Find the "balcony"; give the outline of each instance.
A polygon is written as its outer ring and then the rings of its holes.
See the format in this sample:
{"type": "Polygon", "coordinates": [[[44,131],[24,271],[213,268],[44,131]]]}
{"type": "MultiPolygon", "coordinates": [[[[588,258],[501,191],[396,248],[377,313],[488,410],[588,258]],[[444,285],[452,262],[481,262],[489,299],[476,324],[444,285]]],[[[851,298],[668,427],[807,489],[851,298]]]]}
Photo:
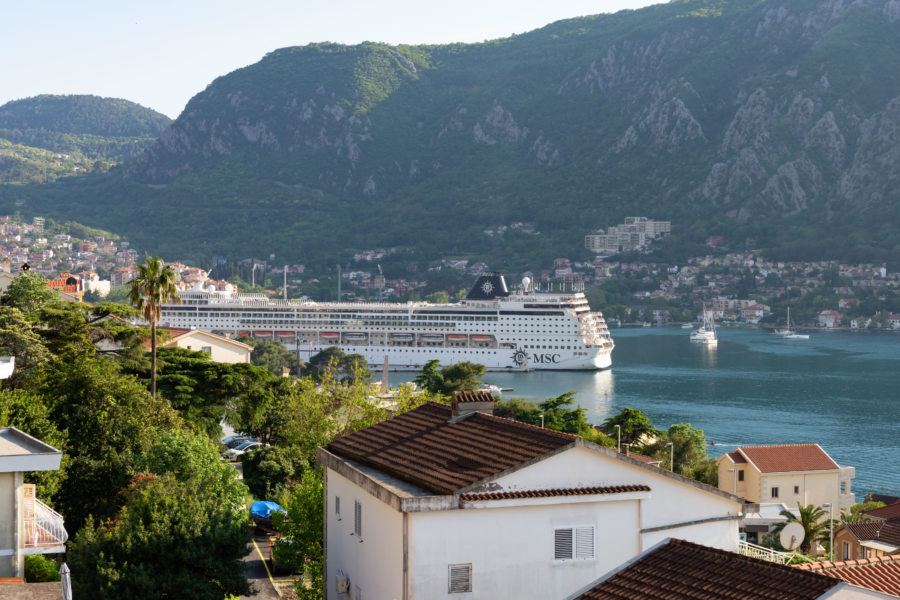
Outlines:
{"type": "Polygon", "coordinates": [[[23,516],[25,537],[23,554],[48,554],[65,552],[65,544],[69,535],[65,529],[63,517],[35,497],[34,485],[26,484],[24,492],[24,507],[23,516]]]}
{"type": "Polygon", "coordinates": [[[742,555],[780,564],[789,564],[793,560],[809,561],[807,557],[790,552],[781,552],[768,548],[752,544],[741,539],[738,543],[738,553],[742,555]]]}

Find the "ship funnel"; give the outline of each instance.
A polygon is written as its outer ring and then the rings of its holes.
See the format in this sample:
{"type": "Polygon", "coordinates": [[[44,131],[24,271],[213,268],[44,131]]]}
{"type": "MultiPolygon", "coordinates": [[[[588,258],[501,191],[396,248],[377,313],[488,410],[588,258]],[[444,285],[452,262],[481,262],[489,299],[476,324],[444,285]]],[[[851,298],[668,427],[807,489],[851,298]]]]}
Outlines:
{"type": "Polygon", "coordinates": [[[480,276],[466,297],[467,300],[489,300],[500,297],[508,297],[510,294],[502,273],[491,273],[480,276]]]}

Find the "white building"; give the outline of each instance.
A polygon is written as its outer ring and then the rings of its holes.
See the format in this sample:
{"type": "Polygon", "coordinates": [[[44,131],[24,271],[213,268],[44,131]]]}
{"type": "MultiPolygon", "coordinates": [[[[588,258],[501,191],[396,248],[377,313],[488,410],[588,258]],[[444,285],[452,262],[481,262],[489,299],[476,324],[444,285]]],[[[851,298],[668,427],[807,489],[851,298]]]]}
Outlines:
{"type": "Polygon", "coordinates": [[[451,407],[431,403],[360,431],[339,438],[317,453],[325,472],[326,599],[335,600],[363,598],[418,600],[442,598],[563,598],[660,541],[672,536],[736,552],[742,503],[738,497],[587,442],[578,437],[491,416],[492,403],[477,393],[468,393],[451,407]]]}
{"type": "Polygon", "coordinates": [[[656,221],[643,217],[626,217],[623,224],[611,227],[603,234],[601,230],[596,233],[585,236],[585,247],[593,252],[602,253],[615,253],[632,250],[639,250],[658,238],[663,237],[671,233],[671,221],[656,221]]]}
{"type": "Polygon", "coordinates": [[[206,352],[213,361],[223,363],[249,363],[253,347],[249,345],[198,329],[186,329],[159,327],[170,332],[173,337],[161,345],[165,347],[177,347],[189,350],[206,352]]]}

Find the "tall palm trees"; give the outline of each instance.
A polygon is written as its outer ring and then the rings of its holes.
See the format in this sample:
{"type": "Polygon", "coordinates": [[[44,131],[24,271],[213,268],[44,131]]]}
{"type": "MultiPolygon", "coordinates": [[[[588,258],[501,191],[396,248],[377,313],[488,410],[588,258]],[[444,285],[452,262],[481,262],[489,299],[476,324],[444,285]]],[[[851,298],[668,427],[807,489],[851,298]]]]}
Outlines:
{"type": "Polygon", "coordinates": [[[129,300],[134,307],[141,312],[144,318],[151,324],[151,352],[152,356],[151,377],[151,394],[156,397],[156,379],[157,371],[156,348],[157,343],[156,334],[156,325],[161,317],[161,304],[171,301],[181,303],[175,283],[176,275],[172,266],[165,266],[162,260],[158,257],[151,258],[145,254],[145,265],[136,265],[137,275],[132,281],[129,300]]]}

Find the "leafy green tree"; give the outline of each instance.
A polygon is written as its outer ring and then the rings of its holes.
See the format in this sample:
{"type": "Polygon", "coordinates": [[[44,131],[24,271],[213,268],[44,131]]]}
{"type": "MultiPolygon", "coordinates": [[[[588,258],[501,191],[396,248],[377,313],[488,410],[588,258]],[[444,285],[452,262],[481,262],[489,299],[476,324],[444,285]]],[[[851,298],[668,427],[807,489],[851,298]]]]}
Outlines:
{"type": "Polygon", "coordinates": [[[443,378],[443,386],[442,393],[446,395],[451,395],[453,391],[464,390],[473,390],[479,387],[483,383],[478,378],[484,375],[486,366],[468,361],[461,361],[444,367],[441,371],[443,378]]]}
{"type": "Polygon", "coordinates": [[[297,356],[278,341],[272,340],[258,340],[248,337],[242,337],[237,340],[252,346],[253,350],[251,354],[251,364],[263,367],[267,369],[273,374],[277,376],[281,376],[285,367],[291,374],[297,374],[297,356]]]}
{"type": "Polygon", "coordinates": [[[26,583],[52,582],[60,580],[59,565],[56,561],[41,554],[34,554],[32,555],[26,555],[24,560],[25,576],[26,583]]]}
{"type": "Polygon", "coordinates": [[[135,467],[138,471],[160,475],[170,474],[181,482],[189,482],[197,488],[196,492],[218,499],[226,505],[234,507],[243,507],[248,493],[247,486],[236,478],[234,468],[229,464],[220,460],[218,448],[208,438],[185,432],[171,431],[165,433],[149,448],[136,457],[135,467]]]}
{"type": "Polygon", "coordinates": [[[443,393],[444,385],[444,377],[440,370],[440,361],[436,359],[428,361],[417,375],[414,380],[417,386],[433,394],[439,394],[443,393]]]}
{"type": "Polygon", "coordinates": [[[228,594],[241,595],[249,593],[249,586],[243,574],[244,565],[241,559],[247,552],[247,513],[204,491],[203,483],[192,477],[182,480],[170,473],[160,476],[139,473],[121,493],[122,505],[115,518],[102,523],[89,523],[77,533],[67,552],[68,563],[77,577],[73,577],[74,596],[102,600],[129,598],[137,600],[167,598],[189,598],[203,600],[220,600],[228,594]]]}
{"type": "Polygon", "coordinates": [[[851,505],[849,512],[843,512],[840,517],[840,522],[835,524],[836,526],[842,523],[860,522],[870,520],[870,519],[865,513],[868,511],[885,506],[885,502],[875,501],[869,501],[871,502],[858,503],[851,505]]]}
{"type": "Polygon", "coordinates": [[[322,600],[325,586],[324,578],[324,551],[323,538],[324,516],[322,508],[324,495],[323,476],[320,468],[312,466],[304,470],[299,483],[287,493],[281,502],[288,513],[279,513],[273,516],[273,524],[284,537],[283,541],[277,542],[276,551],[284,563],[303,567],[304,576],[295,583],[295,590],[301,600],[322,600]]]}
{"type": "Polygon", "coordinates": [[[598,431],[587,421],[584,409],[580,406],[570,407],[575,404],[574,392],[567,392],[561,396],[549,399],[539,404],[518,398],[513,398],[496,402],[494,408],[494,415],[512,419],[533,425],[564,432],[578,435],[589,441],[611,448],[615,448],[615,441],[598,431]]]}
{"type": "Polygon", "coordinates": [[[274,497],[283,486],[289,486],[299,480],[307,464],[301,457],[301,453],[291,447],[279,446],[268,446],[259,448],[250,453],[240,456],[243,467],[243,480],[254,496],[258,498],[267,498],[274,497]]]}
{"type": "Polygon", "coordinates": [[[623,408],[615,415],[606,419],[601,426],[605,434],[616,440],[618,433],[615,425],[621,426],[621,442],[640,446],[646,438],[655,438],[658,433],[646,413],[637,409],[623,408]]]}
{"type": "Polygon", "coordinates": [[[211,438],[217,438],[221,432],[220,422],[227,412],[227,406],[236,402],[243,403],[244,398],[251,402],[271,393],[271,389],[278,384],[279,379],[263,368],[244,363],[221,363],[211,360],[207,353],[179,348],[162,347],[158,351],[158,389],[161,396],[167,399],[185,421],[199,428],[211,438]]]}
{"type": "Polygon", "coordinates": [[[162,260],[158,257],[151,258],[145,255],[145,265],[136,265],[137,275],[131,282],[131,288],[129,296],[129,302],[141,312],[145,320],[150,323],[151,331],[151,395],[156,396],[156,353],[157,349],[156,326],[161,317],[161,305],[168,302],[181,303],[176,286],[176,275],[171,265],[165,267],[162,260]]]}
{"type": "Polygon", "coordinates": [[[50,288],[46,280],[39,274],[33,271],[23,271],[16,276],[2,295],[2,306],[14,307],[28,315],[53,302],[57,299],[57,293],[50,288]]]}
{"type": "Polygon", "coordinates": [[[0,309],[0,347],[5,355],[11,355],[15,357],[15,369],[11,378],[2,384],[6,386],[17,386],[29,376],[32,370],[46,363],[50,357],[50,353],[32,324],[18,308],[7,306],[0,309]]]}
{"type": "Polygon", "coordinates": [[[360,354],[345,354],[339,347],[333,346],[324,349],[310,358],[307,371],[307,375],[318,381],[332,377],[351,383],[366,383],[371,380],[372,374],[368,367],[366,359],[360,354]]]}
{"type": "Polygon", "coordinates": [[[782,510],[779,514],[787,519],[773,528],[772,532],[776,534],[780,533],[788,523],[798,522],[804,529],[804,538],[799,547],[800,551],[808,556],[811,552],[814,542],[827,540],[829,532],[829,523],[827,517],[829,513],[827,509],[811,504],[805,506],[798,503],[799,516],[788,510],[782,510]]]}
{"type": "MultiPolygon", "coordinates": [[[[61,432],[50,418],[49,409],[43,396],[21,390],[2,389],[0,393],[0,427],[14,427],[60,450],[66,450],[66,435],[61,432]]],[[[36,484],[39,497],[46,501],[50,500],[58,490],[65,475],[69,457],[64,452],[60,470],[25,472],[25,482],[36,484]]]]}

